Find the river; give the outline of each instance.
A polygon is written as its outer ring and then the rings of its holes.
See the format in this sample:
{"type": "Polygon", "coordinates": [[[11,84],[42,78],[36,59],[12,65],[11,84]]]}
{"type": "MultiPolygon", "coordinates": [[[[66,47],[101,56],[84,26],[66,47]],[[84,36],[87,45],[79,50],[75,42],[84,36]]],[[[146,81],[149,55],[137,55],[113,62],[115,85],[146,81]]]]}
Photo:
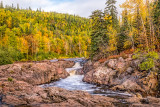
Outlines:
{"type": "MultiPolygon", "coordinates": [[[[131,95],[129,93],[117,92],[113,91],[108,89],[108,86],[102,85],[104,86],[100,86],[92,84],[87,83],[82,81],[82,80],[84,76],[85,75],[77,75],[76,72],[81,69],[83,68],[83,64],[87,61],[83,58],[72,58],[70,59],[66,59],[64,60],[74,61],[75,63],[75,65],[71,68],[66,68],[66,71],[70,73],[70,76],[65,79],[62,79],[58,81],[49,83],[50,84],[44,84],[39,87],[44,87],[42,88],[50,87],[58,87],[63,88],[69,90],[78,90],[85,91],[91,94],[96,95],[101,95],[110,97],[115,98],[119,100],[120,100],[121,103],[125,104],[126,102],[122,101],[126,98],[130,97],[131,95]]],[[[51,60],[51,62],[55,62],[59,60],[51,60]]]]}

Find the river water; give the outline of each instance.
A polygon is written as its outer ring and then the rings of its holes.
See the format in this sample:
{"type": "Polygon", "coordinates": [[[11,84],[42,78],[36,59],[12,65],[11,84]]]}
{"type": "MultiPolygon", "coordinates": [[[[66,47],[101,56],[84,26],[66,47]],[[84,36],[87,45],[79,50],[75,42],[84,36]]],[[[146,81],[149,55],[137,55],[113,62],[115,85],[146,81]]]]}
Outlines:
{"type": "MultiPolygon", "coordinates": [[[[76,71],[80,69],[82,69],[83,65],[86,61],[84,58],[72,58],[70,59],[66,59],[64,60],[74,61],[75,63],[75,65],[71,68],[66,68],[66,71],[70,73],[70,76],[68,78],[64,79],[62,79],[56,82],[52,82],[48,84],[44,84],[39,87],[41,87],[45,88],[46,87],[58,87],[63,88],[69,90],[78,90],[85,91],[91,94],[96,95],[101,95],[110,97],[115,98],[121,100],[121,103],[125,103],[127,102],[123,102],[123,99],[130,97],[131,95],[127,93],[119,92],[115,92],[108,89],[108,87],[103,85],[104,86],[99,86],[92,84],[87,83],[82,81],[82,80],[84,76],[85,75],[76,75],[76,71]]],[[[51,62],[55,62],[59,60],[51,60],[51,62]]]]}

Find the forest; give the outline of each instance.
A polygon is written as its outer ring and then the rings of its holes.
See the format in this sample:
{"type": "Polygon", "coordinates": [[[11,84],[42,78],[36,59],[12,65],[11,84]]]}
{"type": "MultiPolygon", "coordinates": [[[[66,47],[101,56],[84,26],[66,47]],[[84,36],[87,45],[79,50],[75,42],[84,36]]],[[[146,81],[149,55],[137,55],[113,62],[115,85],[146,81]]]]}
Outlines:
{"type": "MultiPolygon", "coordinates": [[[[30,6],[28,9],[20,9],[19,4],[15,7],[14,5],[10,6],[3,6],[3,2],[1,2],[0,7],[0,64],[4,64],[11,63],[15,61],[41,60],[48,59],[64,57],[90,57],[95,60],[106,58],[112,55],[119,55],[121,52],[126,51],[139,53],[142,52],[148,54],[155,55],[160,49],[160,0],[127,0],[122,4],[120,6],[123,10],[119,16],[116,6],[116,0],[106,0],[106,8],[103,10],[97,10],[93,11],[90,18],[83,18],[78,16],[66,14],[62,14],[54,12],[45,12],[38,8],[37,11],[33,11],[30,6]]],[[[148,62],[153,62],[151,58],[148,62]]]]}
{"type": "Polygon", "coordinates": [[[10,6],[6,5],[4,8],[3,3],[4,2],[1,2],[0,7],[0,64],[6,64],[11,63],[15,61],[35,61],[40,60],[57,58],[64,57],[76,57],[76,56],[80,57],[84,56],[84,57],[88,56],[87,48],[91,41],[89,36],[91,30],[90,23],[89,19],[85,18],[82,18],[78,16],[66,14],[62,14],[54,12],[45,12],[40,10],[42,9],[37,9],[37,11],[33,11],[30,6],[28,9],[20,9],[19,5],[18,3],[16,7],[13,6],[15,5],[10,6]]]}
{"type": "Polygon", "coordinates": [[[121,15],[118,19],[118,13],[115,5],[116,1],[114,0],[108,0],[106,3],[106,7],[104,11],[104,12],[100,10],[97,10],[92,13],[91,18],[93,21],[92,26],[93,24],[93,30],[91,35],[92,43],[91,41],[92,51],[92,56],[94,56],[99,55],[97,56],[101,58],[104,57],[111,55],[115,55],[125,50],[140,50],[147,53],[153,51],[159,51],[160,47],[160,0],[153,1],[149,0],[127,0],[121,5],[119,6],[124,9],[123,10],[121,15]],[[97,53],[101,53],[102,54],[97,54],[97,53]]]}

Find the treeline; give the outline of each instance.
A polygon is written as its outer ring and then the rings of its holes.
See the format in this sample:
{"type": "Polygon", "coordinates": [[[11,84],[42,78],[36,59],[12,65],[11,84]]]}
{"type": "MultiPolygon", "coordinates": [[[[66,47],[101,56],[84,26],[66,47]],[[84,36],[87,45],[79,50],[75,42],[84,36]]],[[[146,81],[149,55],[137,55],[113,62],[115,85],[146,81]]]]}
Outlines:
{"type": "Polygon", "coordinates": [[[85,56],[84,57],[88,56],[87,48],[91,41],[89,36],[90,34],[91,29],[90,31],[91,25],[89,19],[85,18],[82,18],[78,16],[65,14],[62,14],[54,12],[44,12],[40,10],[42,9],[37,9],[37,11],[33,11],[30,7],[27,9],[20,9],[18,3],[16,7],[12,6],[3,6],[3,2],[1,2],[0,7],[0,64],[4,64],[14,62],[12,61],[29,60],[37,60],[50,59],[59,57],[63,56],[68,57],[80,56],[79,57],[85,56]]]}
{"type": "Polygon", "coordinates": [[[0,4],[0,64],[10,63],[14,61],[33,60],[40,60],[56,58],[61,57],[73,57],[77,56],[82,57],[90,56],[96,60],[107,57],[111,55],[116,55],[125,50],[136,50],[138,49],[146,53],[153,51],[159,51],[160,47],[160,0],[126,0],[120,7],[124,9],[120,17],[118,15],[117,9],[115,5],[116,0],[106,0],[106,7],[103,11],[101,10],[95,10],[90,17],[90,19],[77,16],[74,15],[62,14],[54,12],[44,12],[40,9],[37,9],[37,11],[33,11],[30,7],[27,9],[20,9],[19,4],[15,8],[14,5],[4,7],[2,1],[0,4]]]}
{"type": "Polygon", "coordinates": [[[116,55],[125,50],[140,50],[145,53],[148,53],[152,51],[160,51],[160,0],[126,0],[121,6],[122,9],[123,7],[123,11],[120,17],[118,17],[118,14],[116,6],[115,7],[116,0],[107,0],[106,5],[106,9],[105,7],[104,11],[99,10],[95,10],[90,17],[92,21],[91,45],[91,56],[96,60],[103,58],[105,58],[111,55],[116,55]]]}

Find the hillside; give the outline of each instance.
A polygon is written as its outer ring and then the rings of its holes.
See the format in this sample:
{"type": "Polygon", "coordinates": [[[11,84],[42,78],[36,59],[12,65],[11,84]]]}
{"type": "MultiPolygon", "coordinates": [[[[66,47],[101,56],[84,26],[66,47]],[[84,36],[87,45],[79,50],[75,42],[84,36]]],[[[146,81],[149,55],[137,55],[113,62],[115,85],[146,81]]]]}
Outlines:
{"type": "Polygon", "coordinates": [[[19,7],[15,8],[15,7],[6,6],[4,9],[2,4],[0,10],[0,44],[0,58],[5,57],[3,61],[0,62],[1,63],[11,63],[12,61],[27,60],[39,60],[55,58],[60,57],[86,56],[88,56],[87,49],[87,47],[90,43],[90,24],[89,19],[67,14],[62,14],[54,12],[42,12],[41,10],[33,11],[30,9],[19,9],[19,7]]]}

